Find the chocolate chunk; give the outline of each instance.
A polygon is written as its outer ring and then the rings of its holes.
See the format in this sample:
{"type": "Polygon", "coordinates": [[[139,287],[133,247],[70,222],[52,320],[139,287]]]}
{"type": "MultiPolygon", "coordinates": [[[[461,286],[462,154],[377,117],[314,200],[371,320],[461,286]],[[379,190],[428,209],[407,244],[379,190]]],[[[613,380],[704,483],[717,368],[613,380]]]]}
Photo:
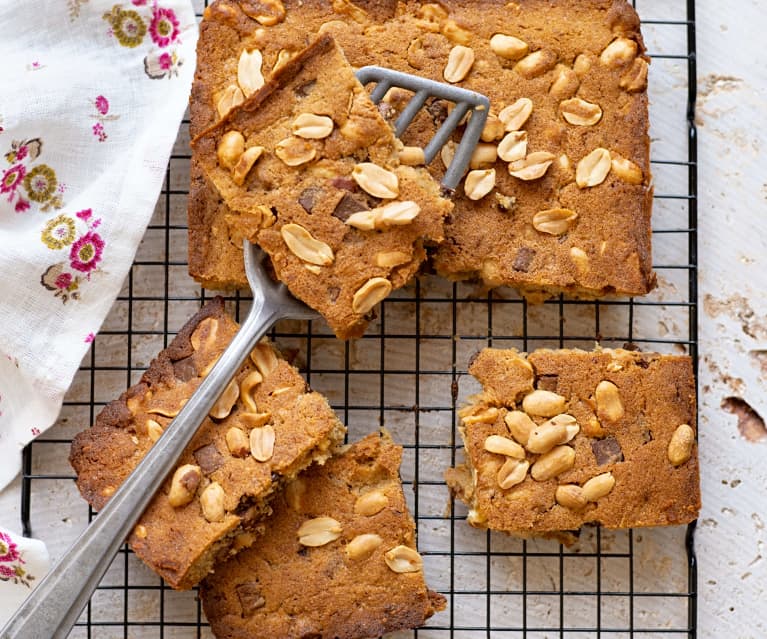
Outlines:
{"type": "Polygon", "coordinates": [[[316,186],[310,186],[302,191],[298,199],[298,203],[309,213],[312,213],[314,207],[320,199],[323,194],[322,189],[316,186]]]}
{"type": "Polygon", "coordinates": [[[542,375],[537,378],[536,388],[539,389],[549,391],[556,392],[557,388],[558,380],[558,375],[542,375]]]}
{"type": "Polygon", "coordinates": [[[295,88],[294,93],[301,97],[305,97],[311,92],[313,88],[316,83],[316,80],[311,80],[295,88]]]}
{"type": "Polygon", "coordinates": [[[260,585],[256,582],[246,582],[241,584],[237,585],[235,589],[239,600],[243,615],[250,616],[257,610],[261,608],[265,605],[265,600],[260,591],[260,585]]]}
{"type": "Polygon", "coordinates": [[[173,362],[173,368],[175,377],[180,381],[185,382],[197,376],[197,371],[193,361],[193,357],[192,356],[173,362]]]}
{"type": "Polygon", "coordinates": [[[447,117],[448,113],[448,109],[446,103],[442,100],[434,100],[426,106],[426,110],[432,117],[434,124],[438,126],[442,124],[447,117]]]}
{"type": "Polygon", "coordinates": [[[632,342],[625,342],[622,347],[624,350],[633,351],[639,351],[641,350],[639,346],[632,342]]]}
{"type": "Polygon", "coordinates": [[[331,302],[335,302],[338,298],[340,294],[340,288],[335,286],[328,288],[328,296],[331,302]]]}
{"type": "Polygon", "coordinates": [[[205,474],[210,474],[214,472],[223,465],[224,459],[217,449],[214,443],[211,443],[195,450],[193,454],[197,463],[205,474]]]}
{"type": "Polygon", "coordinates": [[[344,190],[352,192],[356,190],[356,183],[353,178],[346,176],[339,176],[332,179],[330,183],[335,188],[344,190]]]}
{"type": "Polygon", "coordinates": [[[536,253],[535,250],[528,247],[521,247],[517,252],[513,262],[512,267],[514,270],[527,273],[536,253]]]}
{"type": "Polygon", "coordinates": [[[365,203],[358,200],[346,192],[333,211],[333,216],[344,222],[354,213],[365,210],[368,210],[368,206],[365,203]]]}
{"type": "Polygon", "coordinates": [[[642,358],[635,360],[636,365],[641,368],[644,369],[648,369],[650,365],[650,361],[646,359],[642,358]]]}
{"type": "Polygon", "coordinates": [[[596,459],[597,465],[602,466],[608,464],[619,462],[624,460],[624,458],[621,447],[616,438],[608,437],[603,439],[594,441],[591,445],[593,453],[596,459]]]}

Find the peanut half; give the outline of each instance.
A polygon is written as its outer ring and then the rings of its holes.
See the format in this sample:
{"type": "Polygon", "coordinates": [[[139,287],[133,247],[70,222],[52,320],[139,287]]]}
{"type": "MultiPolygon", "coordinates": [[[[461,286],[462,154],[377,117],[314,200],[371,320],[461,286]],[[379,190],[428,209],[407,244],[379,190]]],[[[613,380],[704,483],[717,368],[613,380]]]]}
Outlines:
{"type": "Polygon", "coordinates": [[[613,383],[604,379],[597,386],[595,391],[596,411],[600,420],[604,420],[610,422],[614,422],[622,418],[624,414],[624,408],[620,396],[619,388],[613,383]]]}
{"type": "Polygon", "coordinates": [[[473,49],[462,45],[457,45],[450,50],[447,63],[443,71],[443,76],[446,81],[452,83],[456,83],[462,81],[468,74],[474,64],[475,56],[473,49]]]}
{"type": "Polygon", "coordinates": [[[299,528],[297,532],[299,543],[304,546],[311,547],[319,547],[327,544],[339,538],[342,532],[342,528],[340,522],[328,516],[322,516],[305,521],[299,528]]]}
{"type": "Polygon", "coordinates": [[[619,84],[621,88],[630,93],[644,91],[647,87],[648,64],[643,58],[636,58],[632,63],[630,68],[622,75],[619,84]]]}
{"type": "Polygon", "coordinates": [[[232,170],[235,166],[244,152],[245,148],[245,140],[243,134],[236,130],[232,130],[225,133],[222,137],[217,147],[217,158],[220,165],[227,170],[232,170]]]}
{"type": "Polygon", "coordinates": [[[387,565],[393,572],[400,573],[417,572],[422,570],[423,564],[423,560],[417,551],[407,546],[399,545],[385,553],[384,558],[387,565]]]}
{"type": "Polygon", "coordinates": [[[278,366],[278,361],[277,357],[269,343],[265,341],[260,341],[250,353],[250,358],[253,363],[261,374],[264,379],[278,366]]]}
{"type": "Polygon", "coordinates": [[[298,224],[290,223],[281,227],[280,231],[283,239],[292,253],[305,262],[322,266],[333,263],[334,259],[334,254],[331,247],[325,243],[314,238],[308,230],[298,224]]]}
{"type": "Polygon", "coordinates": [[[420,207],[415,201],[396,201],[365,211],[354,213],[346,219],[346,224],[361,230],[385,229],[391,226],[398,226],[410,224],[420,213],[420,207]]]}
{"type": "Polygon", "coordinates": [[[229,415],[235,403],[239,397],[239,387],[234,379],[228,385],[209,412],[210,417],[217,419],[223,419],[229,415]]]}
{"type": "Polygon", "coordinates": [[[250,52],[243,50],[240,56],[238,63],[237,77],[238,83],[246,98],[261,88],[265,83],[262,71],[263,58],[261,53],[257,48],[250,52]]]}
{"type": "Polygon", "coordinates": [[[349,559],[354,560],[361,560],[370,557],[375,550],[383,543],[383,539],[379,535],[367,533],[358,535],[351,540],[345,547],[345,551],[349,559]]]}
{"type": "Polygon", "coordinates": [[[264,148],[260,146],[255,146],[247,149],[243,152],[232,170],[232,178],[236,185],[243,185],[250,171],[262,154],[263,154],[264,148]]]}
{"type": "Polygon", "coordinates": [[[600,62],[606,66],[613,68],[624,66],[632,62],[637,55],[638,51],[637,43],[633,40],[623,37],[619,37],[614,40],[604,49],[600,55],[600,62]]]}
{"type": "Polygon", "coordinates": [[[201,479],[201,470],[199,466],[190,464],[186,464],[181,466],[175,471],[171,481],[171,485],[168,497],[168,501],[171,506],[175,508],[184,506],[191,502],[195,495],[201,479]]]}
{"type": "Polygon", "coordinates": [[[355,292],[352,302],[352,308],[355,313],[364,314],[368,313],[373,307],[384,299],[391,293],[392,285],[390,281],[381,277],[376,277],[369,280],[355,292]]]}
{"type": "Polygon", "coordinates": [[[584,495],[581,487],[575,484],[565,484],[557,487],[555,494],[555,501],[562,506],[571,510],[579,510],[583,508],[587,505],[588,501],[584,495]]]}
{"type": "Polygon", "coordinates": [[[224,499],[225,494],[221,485],[216,482],[211,482],[205,489],[200,496],[200,503],[203,514],[207,521],[212,522],[218,522],[223,520],[225,516],[224,499]]]}
{"type": "Polygon", "coordinates": [[[563,208],[557,208],[537,212],[533,217],[532,222],[534,228],[539,232],[557,236],[563,235],[568,232],[577,218],[577,213],[569,209],[563,208]]]}
{"type": "Polygon", "coordinates": [[[264,426],[255,428],[250,431],[249,442],[250,440],[250,451],[253,458],[260,462],[265,462],[273,457],[276,435],[274,428],[268,424],[264,426]]]}
{"type": "Polygon", "coordinates": [[[682,424],[675,429],[668,446],[667,452],[669,460],[673,466],[678,466],[688,461],[691,456],[695,437],[693,429],[687,424],[682,424]]]}
{"type": "Polygon", "coordinates": [[[239,86],[232,84],[225,88],[218,99],[216,107],[220,118],[223,118],[230,110],[243,102],[245,98],[243,93],[239,86]]]}
{"type": "Polygon", "coordinates": [[[559,108],[563,117],[568,123],[579,126],[592,126],[597,124],[600,120],[602,116],[602,110],[599,105],[576,97],[561,102],[559,108]]]}
{"type": "Polygon", "coordinates": [[[516,441],[524,446],[528,443],[530,435],[536,426],[535,422],[524,412],[520,411],[510,411],[504,416],[504,420],[510,432],[516,441]]]}
{"type": "Polygon", "coordinates": [[[515,71],[527,79],[532,79],[540,76],[552,69],[556,65],[558,57],[556,53],[550,50],[545,50],[541,49],[530,54],[521,59],[514,67],[515,71]]]}
{"type": "Polygon", "coordinates": [[[533,465],[531,469],[531,474],[534,480],[539,481],[545,481],[561,474],[572,468],[575,461],[575,450],[569,446],[563,445],[555,447],[548,452],[542,455],[533,465]]]}
{"type": "Polygon", "coordinates": [[[642,184],[644,180],[642,169],[632,161],[613,153],[611,155],[611,170],[623,181],[630,184],[642,184]]]}
{"type": "Polygon", "coordinates": [[[523,131],[512,131],[505,135],[498,145],[497,153],[501,160],[508,162],[513,162],[523,160],[527,154],[527,132],[523,131]]]}
{"type": "Polygon", "coordinates": [[[162,425],[156,421],[148,418],[145,425],[149,439],[154,443],[158,440],[164,431],[162,425]]]}
{"type": "Polygon", "coordinates": [[[566,401],[564,397],[554,392],[540,389],[536,389],[524,397],[522,403],[522,407],[525,413],[544,417],[552,417],[564,412],[566,401]]]}
{"type": "Polygon", "coordinates": [[[493,190],[495,185],[496,177],[495,169],[486,169],[482,170],[472,170],[466,176],[464,186],[465,193],[468,198],[475,201],[481,199],[493,190]]]}
{"type": "Polygon", "coordinates": [[[226,433],[225,438],[228,449],[233,456],[241,458],[247,457],[250,452],[249,438],[244,431],[236,427],[230,427],[226,433]]]}
{"type": "Polygon", "coordinates": [[[611,156],[609,150],[602,148],[597,148],[579,161],[576,170],[576,184],[581,188],[586,188],[596,186],[602,183],[609,173],[611,166],[611,156]]]}
{"type": "Polygon", "coordinates": [[[517,443],[509,438],[497,435],[490,435],[485,440],[483,448],[489,452],[523,460],[525,456],[525,450],[517,443]]]}
{"type": "Polygon", "coordinates": [[[518,60],[527,54],[529,49],[528,45],[522,40],[513,36],[500,33],[495,33],[490,40],[490,47],[493,52],[500,57],[509,60],[518,60]]]}
{"type": "Polygon", "coordinates": [[[398,178],[396,174],[370,162],[356,164],[352,172],[352,177],[363,190],[375,197],[386,199],[395,199],[399,193],[399,189],[398,178]]]}
{"type": "Polygon", "coordinates": [[[402,165],[416,166],[425,164],[425,157],[423,148],[416,146],[404,146],[399,152],[399,160],[402,165]]]}
{"type": "Polygon", "coordinates": [[[354,506],[354,513],[360,515],[368,517],[375,515],[384,509],[388,504],[388,498],[385,492],[381,489],[374,489],[359,496],[356,500],[354,506]]]}
{"type": "Polygon", "coordinates": [[[259,371],[252,371],[240,382],[240,398],[245,409],[249,412],[255,413],[259,411],[253,397],[253,393],[256,387],[262,383],[263,377],[259,371]]]}
{"type": "Polygon", "coordinates": [[[611,472],[607,472],[591,478],[583,484],[582,489],[584,498],[588,501],[594,502],[610,493],[615,485],[615,480],[611,472]]]}
{"type": "Polygon", "coordinates": [[[529,462],[523,459],[517,459],[509,457],[504,463],[498,472],[497,477],[498,484],[501,489],[506,490],[522,482],[525,478],[530,465],[529,462]]]}
{"type": "Polygon", "coordinates": [[[334,126],[333,120],[329,116],[318,115],[311,113],[302,113],[293,121],[291,129],[293,134],[299,137],[310,139],[322,139],[327,137],[332,133],[334,126]]]}
{"type": "Polygon", "coordinates": [[[299,166],[313,160],[316,156],[317,151],[313,145],[304,139],[296,137],[289,137],[279,142],[275,148],[275,154],[282,162],[291,167],[299,166]]]}
{"type": "Polygon", "coordinates": [[[525,159],[509,163],[509,174],[521,180],[528,181],[539,179],[545,174],[556,156],[551,153],[542,151],[529,154],[525,159]]]}
{"type": "Polygon", "coordinates": [[[533,110],[533,103],[531,99],[524,97],[518,99],[516,102],[503,108],[498,115],[498,117],[504,125],[506,132],[518,131],[526,122],[530,116],[533,110]]]}

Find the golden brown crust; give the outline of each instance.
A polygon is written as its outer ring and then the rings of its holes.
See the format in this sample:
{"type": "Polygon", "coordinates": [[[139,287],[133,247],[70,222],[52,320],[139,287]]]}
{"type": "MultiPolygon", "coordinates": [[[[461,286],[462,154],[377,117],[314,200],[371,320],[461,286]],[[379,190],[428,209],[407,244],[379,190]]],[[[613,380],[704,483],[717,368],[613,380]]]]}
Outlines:
{"type": "MultiPolygon", "coordinates": [[[[522,535],[578,530],[584,523],[596,523],[613,528],[685,524],[695,519],[700,508],[700,498],[697,447],[693,442],[689,460],[674,466],[668,449],[674,433],[684,423],[695,429],[695,386],[690,357],[612,350],[589,352],[574,350],[539,350],[525,356],[513,350],[484,349],[472,363],[469,371],[483,384],[483,390],[463,412],[461,430],[466,450],[466,465],[451,470],[445,476],[454,494],[471,506],[470,524],[522,535]],[[574,417],[579,427],[577,435],[563,445],[575,450],[575,464],[548,480],[533,480],[534,464],[542,456],[526,451],[525,460],[532,465],[524,480],[506,489],[500,488],[498,472],[506,457],[485,449],[487,437],[494,434],[517,441],[506,421],[511,411],[528,411],[523,396],[505,395],[511,376],[520,384],[534,383],[535,389],[553,392],[564,398],[565,408],[556,412],[574,417]],[[576,509],[559,504],[557,487],[576,485],[576,493],[591,478],[610,473],[616,482],[607,494],[576,509]],[[611,413],[604,395],[597,394],[597,387],[609,381],[614,386],[622,410],[611,413]],[[498,369],[514,360],[532,365],[531,372],[518,365],[504,380],[498,369]]],[[[549,419],[530,413],[538,425],[549,419]]]]}
{"type": "Polygon", "coordinates": [[[294,493],[277,497],[267,532],[237,558],[222,565],[203,582],[201,592],[205,612],[214,633],[219,639],[298,638],[304,637],[357,639],[420,626],[436,611],[445,608],[445,598],[427,589],[421,572],[395,573],[385,564],[384,553],[401,544],[415,549],[414,524],[408,512],[398,473],[402,451],[386,434],[373,434],[356,443],[321,467],[314,467],[303,473],[292,488],[294,493]],[[307,519],[333,517],[342,527],[340,538],[318,547],[301,546],[296,532],[307,519]],[[360,534],[378,534],[382,540],[369,557],[353,559],[346,554],[350,541],[360,534]],[[357,497],[375,491],[383,491],[387,503],[372,516],[354,512],[357,497]]]}
{"type": "MultiPolygon", "coordinates": [[[[477,60],[462,85],[488,94],[494,114],[521,97],[533,99],[534,111],[523,127],[528,135],[528,150],[568,155],[569,168],[555,161],[541,179],[525,182],[509,175],[505,162],[496,162],[496,189],[478,202],[468,201],[459,189],[444,241],[433,259],[438,272],[453,279],[479,277],[487,286],[512,285],[534,300],[562,291],[582,296],[614,294],[642,295],[656,286],[651,267],[650,218],[652,196],[647,127],[647,97],[642,74],[647,67],[637,14],[625,0],[557,0],[521,0],[515,3],[488,0],[478,12],[474,2],[459,0],[438,3],[450,12],[447,17],[427,18],[420,3],[402,2],[391,19],[391,8],[365,14],[354,9],[371,3],[287,0],[284,20],[266,28],[244,15],[234,0],[218,0],[207,13],[198,47],[199,64],[192,99],[192,129],[195,134],[217,120],[212,97],[232,80],[237,57],[243,48],[260,48],[264,53],[264,68],[268,71],[282,48],[300,48],[321,28],[333,35],[353,65],[378,64],[440,80],[450,49],[460,41],[473,49],[477,60]],[[573,183],[575,166],[589,153],[600,146],[634,163],[640,172],[638,185],[626,180],[613,169],[600,185],[581,189],[573,183]],[[522,38],[532,51],[552,52],[546,71],[533,78],[514,70],[516,60],[503,60],[490,49],[489,40],[496,32],[522,38]],[[601,106],[603,116],[595,126],[579,126],[568,123],[559,113],[560,102],[572,95],[601,106]],[[533,228],[532,219],[536,212],[565,207],[579,214],[568,233],[560,236],[548,235],[533,228]],[[599,56],[615,37],[636,42],[637,57],[612,66],[600,63],[599,56]],[[560,72],[573,79],[575,60],[582,53],[592,64],[570,86],[550,92],[560,72]]],[[[445,115],[435,108],[420,115],[403,139],[405,144],[422,146],[445,115]]],[[[208,257],[197,255],[190,263],[191,274],[202,280],[212,261],[230,249],[221,238],[212,244],[208,257]]],[[[429,168],[438,180],[444,168],[438,159],[429,168]]],[[[191,203],[190,217],[199,217],[200,201],[191,203]]]]}
{"type": "MultiPolygon", "coordinates": [[[[453,206],[439,195],[439,187],[425,169],[399,165],[398,152],[401,146],[330,36],[322,36],[280,68],[266,84],[193,140],[194,159],[219,192],[228,209],[224,215],[229,243],[240,247],[244,238],[257,243],[270,255],[277,278],[286,283],[293,294],[321,313],[340,338],[360,336],[371,316],[371,305],[357,306],[355,295],[373,278],[384,278],[391,291],[404,285],[418,269],[425,256],[424,244],[443,240],[443,220],[453,206]],[[418,215],[406,224],[358,229],[346,222],[353,212],[413,202],[418,215]],[[365,192],[351,177],[356,167],[370,163],[385,169],[398,178],[398,188],[393,198],[381,199],[365,192]],[[241,185],[217,152],[233,136],[243,136],[245,149],[260,148],[262,153],[241,185]],[[283,227],[295,224],[325,245],[330,257],[320,262],[294,252],[283,237],[283,227]],[[292,133],[292,125],[309,115],[329,126],[319,139],[305,139],[292,133]],[[313,159],[296,167],[284,163],[280,146],[287,141],[312,154],[313,159]]],[[[220,226],[211,226],[211,235],[219,235],[220,226]]],[[[201,249],[190,242],[192,256],[201,249]]],[[[198,197],[199,188],[195,183],[193,199],[198,197]]],[[[210,237],[202,237],[203,243],[210,244],[210,237]]]]}
{"type": "MultiPolygon", "coordinates": [[[[189,504],[173,508],[168,498],[172,479],[166,480],[138,523],[128,541],[138,556],[176,589],[190,589],[209,572],[214,562],[232,553],[237,532],[257,531],[264,516],[270,511],[269,504],[273,491],[313,461],[323,462],[346,432],[325,400],[317,393],[309,392],[297,371],[284,360],[275,358],[275,366],[251,394],[259,412],[269,413],[268,421],[277,433],[273,456],[266,462],[256,461],[252,456],[236,457],[229,450],[225,435],[232,426],[249,433],[248,411],[240,394],[229,415],[220,419],[206,418],[177,465],[191,464],[200,467],[202,477],[189,504]],[[223,488],[224,516],[208,522],[201,508],[200,494],[214,481],[223,488]]],[[[103,409],[92,428],[78,434],[73,441],[69,460],[77,474],[77,484],[83,497],[96,509],[100,509],[154,443],[160,427],[164,429],[185,400],[190,396],[237,331],[237,325],[226,313],[220,297],[206,304],[182,329],[167,348],[159,353],[139,382],[103,409]]],[[[235,377],[239,384],[257,368],[250,359],[235,377]]]]}

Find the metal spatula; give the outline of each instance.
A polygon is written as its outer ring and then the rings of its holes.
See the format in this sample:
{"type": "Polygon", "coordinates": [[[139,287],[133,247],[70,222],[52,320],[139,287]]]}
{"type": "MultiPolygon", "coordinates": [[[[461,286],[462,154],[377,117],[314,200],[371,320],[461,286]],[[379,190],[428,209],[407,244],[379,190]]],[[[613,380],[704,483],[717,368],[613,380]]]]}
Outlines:
{"type": "MultiPolygon", "coordinates": [[[[292,297],[284,285],[274,283],[260,263],[264,258],[262,251],[245,240],[244,245],[245,270],[253,295],[253,302],[249,314],[232,341],[208,375],[161,436],[111,498],[95,519],[59,560],[0,632],[0,639],[65,639],[118,551],[154,495],[154,488],[161,485],[211,409],[258,341],[280,319],[314,319],[319,317],[317,313],[292,297]]],[[[391,87],[401,87],[416,93],[396,121],[396,135],[402,134],[429,97],[437,97],[455,102],[456,106],[424,150],[427,164],[433,159],[468,112],[472,111],[471,119],[442,182],[442,188],[451,194],[460,180],[478,141],[486,119],[490,101],[484,96],[467,90],[378,67],[365,67],[356,72],[361,84],[378,83],[370,96],[377,104],[391,87]]]]}
{"type": "Polygon", "coordinates": [[[391,88],[403,88],[415,93],[398,117],[395,123],[395,135],[400,138],[429,98],[434,97],[453,102],[455,106],[433,137],[424,149],[425,164],[430,163],[445,144],[467,114],[472,113],[454,156],[444,175],[441,184],[444,192],[451,195],[455,190],[469,163],[483,130],[488,114],[490,102],[485,95],[455,86],[377,66],[366,66],[359,69],[355,75],[362,85],[377,83],[370,96],[377,105],[391,88]]]}
{"type": "Polygon", "coordinates": [[[284,285],[274,283],[260,262],[264,254],[255,246],[246,241],[244,248],[246,273],[253,293],[253,302],[247,317],[232,341],[213,368],[158,440],[114,494],[95,519],[42,580],[0,633],[0,639],[65,639],[111,562],[138,519],[154,496],[155,488],[161,485],[211,409],[260,338],[278,319],[316,319],[317,313],[291,296],[284,285]]]}

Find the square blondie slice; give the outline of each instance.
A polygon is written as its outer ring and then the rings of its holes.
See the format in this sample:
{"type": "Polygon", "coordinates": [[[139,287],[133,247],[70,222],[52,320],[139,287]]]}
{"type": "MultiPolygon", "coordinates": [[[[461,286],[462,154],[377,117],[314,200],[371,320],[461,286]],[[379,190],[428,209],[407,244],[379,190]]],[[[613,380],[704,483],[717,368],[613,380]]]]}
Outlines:
{"type": "MultiPolygon", "coordinates": [[[[322,395],[309,390],[296,369],[280,357],[269,343],[261,341],[204,421],[173,472],[158,489],[155,497],[141,517],[128,540],[134,552],[175,589],[190,589],[211,571],[214,564],[250,544],[263,527],[262,521],[271,511],[270,501],[278,490],[312,463],[324,463],[344,437],[345,429],[322,395]]],[[[225,311],[220,297],[206,304],[181,330],[168,347],[159,353],[139,382],[102,410],[93,427],[78,434],[73,440],[69,460],[77,474],[77,485],[82,495],[97,510],[101,508],[156,441],[217,360],[237,331],[238,325],[225,311]]]]}
{"type": "MultiPolygon", "coordinates": [[[[263,87],[193,141],[193,163],[198,163],[230,211],[227,218],[229,240],[241,249],[243,237],[260,245],[270,256],[277,278],[284,282],[293,294],[320,312],[341,339],[362,335],[374,307],[394,290],[401,287],[415,274],[426,255],[424,246],[443,240],[443,220],[453,205],[440,196],[439,186],[426,169],[400,164],[401,145],[331,37],[323,36],[282,66],[263,87]]],[[[198,208],[190,207],[190,262],[192,275],[206,284],[208,278],[197,270],[198,208]]],[[[239,62],[244,69],[251,54],[245,51],[239,62]]]]}
{"type": "Polygon", "coordinates": [[[623,350],[538,350],[526,356],[514,350],[484,349],[471,363],[469,371],[484,387],[462,410],[460,430],[465,446],[466,464],[447,471],[446,478],[451,491],[470,507],[468,521],[471,525],[521,535],[560,536],[589,523],[615,528],[685,524],[695,519],[700,508],[699,472],[695,434],[696,397],[691,358],[623,350]]]}
{"type": "Polygon", "coordinates": [[[399,476],[402,449],[385,432],[373,434],[352,445],[320,467],[316,465],[305,472],[274,501],[274,515],[269,519],[266,533],[234,559],[218,567],[200,586],[204,609],[214,634],[221,639],[233,637],[298,639],[305,637],[359,639],[416,627],[445,606],[445,598],[428,589],[424,581],[422,560],[416,549],[413,521],[408,512],[399,476]]]}

